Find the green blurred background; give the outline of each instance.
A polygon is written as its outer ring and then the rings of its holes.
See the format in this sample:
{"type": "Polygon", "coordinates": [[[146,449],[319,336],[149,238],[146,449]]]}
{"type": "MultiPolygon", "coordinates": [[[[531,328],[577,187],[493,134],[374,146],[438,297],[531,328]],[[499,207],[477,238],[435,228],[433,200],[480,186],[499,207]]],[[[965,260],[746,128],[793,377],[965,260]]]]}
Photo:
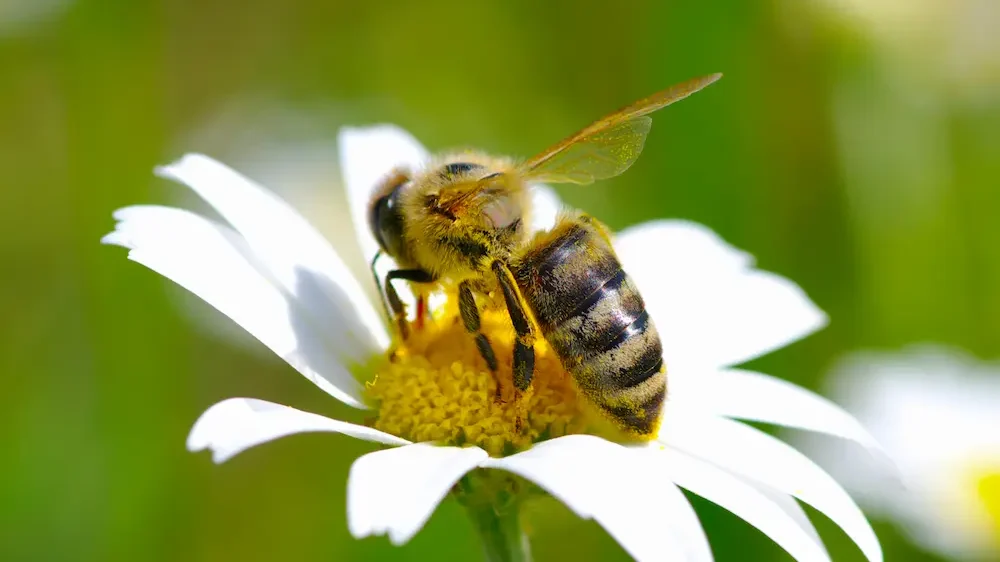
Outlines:
{"type": "MultiPolygon", "coordinates": [[[[615,228],[658,217],[681,217],[705,223],[770,269],[796,280],[833,319],[829,329],[751,365],[813,388],[840,353],[860,347],[894,348],[918,340],[959,345],[983,357],[1000,356],[1000,43],[995,0],[839,0],[420,3],[309,1],[0,0],[0,284],[0,363],[4,377],[0,413],[0,560],[469,560],[480,554],[469,524],[456,504],[447,500],[413,542],[396,549],[383,538],[355,541],[346,530],[344,492],[349,463],[373,446],[333,434],[297,436],[249,451],[221,467],[183,449],[187,430],[206,406],[229,396],[259,397],[336,417],[357,419],[209,308],[97,240],[113,227],[112,210],[133,203],[195,204],[183,189],[152,177],[151,168],[192,150],[205,151],[262,180],[293,202],[335,239],[350,235],[336,168],[335,134],[340,125],[389,121],[405,126],[433,150],[468,144],[524,157],[614,108],[691,76],[724,71],[723,81],[658,115],[644,156],[628,174],[591,188],[559,190],[567,202],[597,213],[615,228]]],[[[552,500],[531,515],[536,559],[625,560],[625,554],[593,522],[581,522],[552,500]]],[[[713,505],[694,500],[719,560],[786,560],[787,555],[747,525],[713,505]]],[[[890,524],[876,525],[889,560],[931,560],[906,543],[890,524]]],[[[859,552],[828,521],[811,511],[836,560],[861,560],[859,552]]]]}

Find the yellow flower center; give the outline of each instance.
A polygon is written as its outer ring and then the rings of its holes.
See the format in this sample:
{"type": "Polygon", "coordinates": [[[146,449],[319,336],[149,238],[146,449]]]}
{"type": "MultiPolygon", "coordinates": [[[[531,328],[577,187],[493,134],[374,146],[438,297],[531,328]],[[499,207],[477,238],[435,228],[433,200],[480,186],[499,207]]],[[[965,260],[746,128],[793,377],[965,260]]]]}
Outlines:
{"type": "Polygon", "coordinates": [[[965,459],[956,466],[955,478],[959,487],[953,491],[947,517],[959,524],[962,532],[967,534],[969,540],[973,540],[982,547],[993,549],[1000,549],[1000,458],[994,452],[982,452],[965,459]]]}
{"type": "Polygon", "coordinates": [[[995,546],[1000,547],[1000,467],[995,467],[992,471],[986,473],[978,479],[977,488],[977,495],[985,511],[988,515],[991,523],[995,546]]]}
{"type": "Polygon", "coordinates": [[[447,307],[420,329],[413,329],[408,340],[397,349],[393,359],[379,369],[374,380],[366,385],[369,396],[377,406],[376,428],[412,441],[432,441],[450,445],[477,445],[496,458],[528,448],[532,443],[569,434],[611,430],[578,393],[574,383],[551,348],[541,338],[535,342],[535,364],[532,384],[525,392],[515,394],[512,379],[512,361],[514,334],[505,310],[486,310],[481,313],[481,330],[488,337],[498,360],[498,372],[491,373],[454,307],[447,307]]]}

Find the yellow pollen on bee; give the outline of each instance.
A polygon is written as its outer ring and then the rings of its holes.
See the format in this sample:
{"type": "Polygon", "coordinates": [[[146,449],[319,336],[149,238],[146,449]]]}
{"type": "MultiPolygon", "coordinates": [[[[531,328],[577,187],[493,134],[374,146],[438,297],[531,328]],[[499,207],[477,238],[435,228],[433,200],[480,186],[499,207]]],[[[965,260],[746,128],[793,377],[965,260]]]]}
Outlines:
{"type": "Polygon", "coordinates": [[[481,313],[481,330],[488,338],[496,354],[499,370],[490,372],[475,343],[473,335],[466,330],[457,312],[447,307],[422,328],[413,330],[408,340],[397,348],[394,358],[378,369],[378,374],[367,386],[368,395],[377,406],[376,428],[412,441],[431,441],[452,445],[477,445],[496,458],[525,449],[535,442],[568,434],[587,432],[591,417],[571,378],[549,346],[541,339],[536,340],[533,383],[524,393],[515,393],[511,373],[514,335],[506,311],[488,310],[481,313]],[[501,385],[501,397],[497,393],[497,382],[501,385]]]}

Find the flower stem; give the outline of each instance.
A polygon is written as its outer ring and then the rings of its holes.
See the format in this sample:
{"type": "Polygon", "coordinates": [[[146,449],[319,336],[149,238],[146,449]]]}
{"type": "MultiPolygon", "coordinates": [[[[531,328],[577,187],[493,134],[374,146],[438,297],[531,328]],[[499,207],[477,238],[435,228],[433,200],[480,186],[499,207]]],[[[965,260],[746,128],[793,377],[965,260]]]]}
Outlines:
{"type": "Polygon", "coordinates": [[[468,507],[469,513],[483,543],[487,562],[531,562],[529,543],[526,535],[520,525],[519,512],[519,506],[515,504],[499,511],[492,505],[468,507]]]}

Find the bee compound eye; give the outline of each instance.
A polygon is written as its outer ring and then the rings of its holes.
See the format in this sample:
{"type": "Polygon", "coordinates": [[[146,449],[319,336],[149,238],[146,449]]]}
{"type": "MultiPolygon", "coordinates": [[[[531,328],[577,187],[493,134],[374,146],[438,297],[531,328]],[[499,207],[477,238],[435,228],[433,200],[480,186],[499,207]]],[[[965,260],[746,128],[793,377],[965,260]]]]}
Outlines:
{"type": "Polygon", "coordinates": [[[402,189],[409,184],[404,183],[396,187],[389,193],[375,200],[370,208],[368,218],[369,226],[373,236],[381,248],[392,256],[398,258],[403,248],[403,219],[399,199],[402,189]]]}
{"type": "Polygon", "coordinates": [[[369,207],[368,216],[368,225],[371,233],[382,250],[386,249],[382,234],[381,221],[381,217],[387,209],[388,196],[382,196],[374,201],[369,207]]]}

